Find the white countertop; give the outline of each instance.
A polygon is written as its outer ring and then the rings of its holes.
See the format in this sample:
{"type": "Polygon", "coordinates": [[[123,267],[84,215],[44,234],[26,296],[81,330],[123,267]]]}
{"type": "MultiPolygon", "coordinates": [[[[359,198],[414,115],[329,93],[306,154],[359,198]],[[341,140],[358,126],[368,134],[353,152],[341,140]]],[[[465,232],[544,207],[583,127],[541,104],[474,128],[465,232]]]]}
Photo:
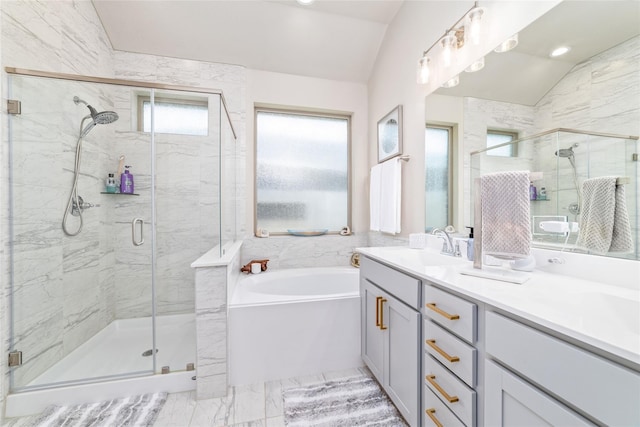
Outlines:
{"type": "Polygon", "coordinates": [[[455,258],[442,255],[435,249],[410,249],[406,247],[372,247],[356,249],[359,253],[416,276],[457,292],[535,323],[629,361],[640,367],[640,287],[633,289],[535,270],[531,273],[531,278],[521,285],[460,274],[461,269],[472,269],[472,262],[462,258],[455,258]]]}

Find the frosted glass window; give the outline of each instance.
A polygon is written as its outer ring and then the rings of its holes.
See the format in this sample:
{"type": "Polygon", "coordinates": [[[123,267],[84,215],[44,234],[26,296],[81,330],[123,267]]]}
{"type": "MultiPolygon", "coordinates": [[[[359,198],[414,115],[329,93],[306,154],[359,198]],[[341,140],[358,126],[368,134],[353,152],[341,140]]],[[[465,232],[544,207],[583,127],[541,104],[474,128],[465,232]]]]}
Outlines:
{"type": "MultiPolygon", "coordinates": [[[[517,133],[489,130],[487,132],[487,148],[488,148],[519,139],[517,133]]],[[[516,148],[516,144],[509,145],[486,151],[487,155],[506,157],[514,157],[517,155],[516,148]]]]}
{"type": "MultiPolygon", "coordinates": [[[[155,98],[154,103],[154,118],[155,132],[160,133],[194,135],[200,135],[204,136],[208,135],[208,106],[206,102],[192,102],[179,100],[163,100],[155,98]]],[[[151,132],[151,104],[149,99],[142,100],[142,112],[143,132],[151,132]]]]}
{"type": "Polygon", "coordinates": [[[451,194],[450,177],[451,173],[450,169],[452,141],[452,128],[448,127],[433,127],[429,126],[426,128],[425,141],[425,192],[426,216],[425,229],[428,231],[433,228],[443,228],[451,223],[451,213],[450,206],[451,194]]]}
{"type": "Polygon", "coordinates": [[[289,230],[318,230],[339,231],[349,224],[348,188],[349,176],[348,164],[349,138],[349,118],[285,112],[258,110],[256,116],[256,229],[275,233],[285,233],[289,230]]]}

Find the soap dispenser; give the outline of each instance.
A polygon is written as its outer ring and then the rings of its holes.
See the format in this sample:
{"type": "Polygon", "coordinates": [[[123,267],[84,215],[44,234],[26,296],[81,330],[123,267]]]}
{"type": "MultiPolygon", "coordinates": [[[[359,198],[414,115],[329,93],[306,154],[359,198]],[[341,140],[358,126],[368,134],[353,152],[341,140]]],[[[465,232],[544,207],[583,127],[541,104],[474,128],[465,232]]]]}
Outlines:
{"type": "Polygon", "coordinates": [[[125,166],[125,171],[121,175],[120,188],[120,192],[126,194],[134,194],[134,180],[132,175],[129,170],[130,166],[125,166]]]}
{"type": "Polygon", "coordinates": [[[468,228],[470,232],[467,241],[467,259],[471,261],[475,260],[474,259],[474,228],[468,226],[464,228],[468,228]]]}

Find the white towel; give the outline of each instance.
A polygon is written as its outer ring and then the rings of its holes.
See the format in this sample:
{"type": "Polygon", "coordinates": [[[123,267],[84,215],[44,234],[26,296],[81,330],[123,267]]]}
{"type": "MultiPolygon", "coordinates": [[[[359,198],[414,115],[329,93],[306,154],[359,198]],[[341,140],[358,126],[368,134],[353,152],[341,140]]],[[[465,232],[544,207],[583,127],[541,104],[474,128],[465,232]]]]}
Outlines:
{"type": "Polygon", "coordinates": [[[616,185],[617,177],[598,177],[583,181],[582,190],[583,205],[581,209],[581,216],[580,229],[576,245],[596,253],[603,254],[610,252],[632,252],[634,246],[626,204],[624,185],[616,185]]]}
{"type": "Polygon", "coordinates": [[[480,183],[481,191],[481,223],[482,254],[505,259],[512,259],[525,258],[529,255],[531,240],[529,188],[529,171],[510,171],[483,175],[480,183]]]}
{"type": "Polygon", "coordinates": [[[382,163],[381,185],[380,204],[380,231],[393,234],[401,233],[401,160],[398,158],[393,158],[382,163]]]}
{"type": "Polygon", "coordinates": [[[371,168],[370,179],[370,231],[380,231],[380,204],[382,169],[382,164],[379,164],[371,168]]]}

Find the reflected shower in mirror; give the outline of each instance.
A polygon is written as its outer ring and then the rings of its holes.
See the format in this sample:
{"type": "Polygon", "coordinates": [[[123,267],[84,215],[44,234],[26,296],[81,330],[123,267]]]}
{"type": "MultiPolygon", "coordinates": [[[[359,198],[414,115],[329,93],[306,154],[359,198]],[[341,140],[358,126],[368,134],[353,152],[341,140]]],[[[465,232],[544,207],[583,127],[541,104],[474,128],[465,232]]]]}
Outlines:
{"type": "MultiPolygon", "coordinates": [[[[450,125],[458,132],[454,137],[454,179],[460,180],[450,197],[461,207],[453,211],[453,223],[458,229],[473,222],[472,208],[470,153],[488,148],[487,131],[514,132],[522,142],[513,144],[513,156],[486,156],[486,166],[543,172],[542,181],[533,183],[539,190],[544,186],[548,200],[541,203],[536,200],[533,210],[579,223],[582,201],[580,189],[586,179],[601,176],[628,176],[635,183],[638,179],[638,168],[633,155],[639,151],[637,139],[598,138],[582,134],[613,134],[633,137],[640,134],[640,87],[637,83],[640,49],[640,3],[629,1],[612,2],[593,1],[589,2],[563,2],[519,33],[519,44],[511,52],[487,54],[484,70],[474,73],[462,73],[459,86],[449,89],[440,89],[426,98],[426,122],[450,125]],[[559,128],[575,129],[578,133],[557,133],[554,141],[533,143],[528,139],[550,131],[548,138],[553,138],[552,131],[559,128]],[[552,58],[549,53],[563,43],[571,48],[564,56],[552,58]]],[[[634,210],[639,196],[637,187],[626,186],[627,205],[634,207],[631,219],[634,236],[638,235],[638,217],[634,210]]],[[[536,241],[536,245],[554,246],[547,241],[536,241]]],[[[427,214],[425,227],[433,226],[427,214]]],[[[427,157],[426,170],[434,166],[427,157]]],[[[427,186],[426,200],[432,198],[427,186]]]]}

